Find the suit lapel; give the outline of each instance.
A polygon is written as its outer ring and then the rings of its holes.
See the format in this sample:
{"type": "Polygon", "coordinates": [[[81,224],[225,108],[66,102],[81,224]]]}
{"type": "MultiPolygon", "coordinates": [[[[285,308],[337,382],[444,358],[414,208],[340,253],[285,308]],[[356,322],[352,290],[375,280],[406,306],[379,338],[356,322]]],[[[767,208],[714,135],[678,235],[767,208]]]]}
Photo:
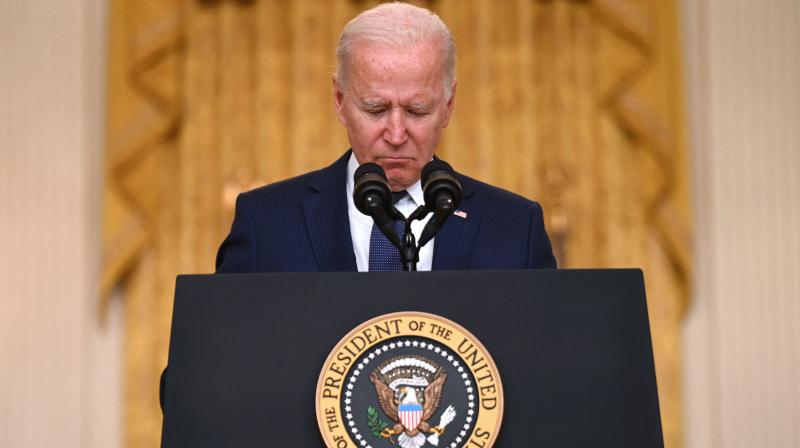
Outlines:
{"type": "Polygon", "coordinates": [[[353,271],[357,270],[350,232],[346,194],[346,185],[347,165],[350,155],[350,150],[330,167],[320,170],[311,177],[308,183],[308,188],[303,197],[303,207],[307,229],[311,240],[317,264],[320,271],[353,271]]]}
{"type": "Polygon", "coordinates": [[[463,198],[458,210],[466,213],[466,219],[459,216],[450,216],[434,239],[433,270],[448,270],[469,269],[471,265],[472,253],[474,246],[474,242],[480,222],[480,210],[474,207],[476,202],[473,200],[474,190],[470,181],[458,175],[463,191],[463,198]]]}

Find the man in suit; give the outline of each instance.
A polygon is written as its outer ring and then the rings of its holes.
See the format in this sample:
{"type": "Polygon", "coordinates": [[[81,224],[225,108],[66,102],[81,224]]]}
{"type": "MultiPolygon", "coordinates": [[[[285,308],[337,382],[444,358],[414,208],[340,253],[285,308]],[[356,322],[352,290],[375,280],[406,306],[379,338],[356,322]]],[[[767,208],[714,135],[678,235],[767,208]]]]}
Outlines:
{"type": "MultiPolygon", "coordinates": [[[[389,243],[374,227],[371,218],[358,212],[353,202],[353,174],[360,163],[375,162],[385,170],[391,190],[404,193],[396,205],[406,216],[424,201],[419,179],[422,167],[431,160],[452,114],[456,90],[454,45],[449,31],[437,16],[428,10],[401,3],[387,3],[362,13],[344,28],[337,51],[338,69],[333,78],[334,106],[339,119],[346,129],[352,148],[329,167],[241,194],[237,199],[235,216],[230,233],[220,247],[216,262],[217,272],[375,271],[374,246],[377,238],[389,243]]],[[[556,268],[556,262],[546,233],[541,208],[536,202],[456,173],[462,187],[463,199],[456,214],[448,219],[435,238],[420,250],[419,270],[556,268]]],[[[413,223],[412,230],[418,239],[425,224],[425,220],[413,223]]],[[[161,399],[162,409],[167,372],[161,378],[161,399]]],[[[395,250],[396,266],[400,266],[399,253],[395,250]]]]}
{"type": "MultiPolygon", "coordinates": [[[[376,270],[375,247],[385,237],[374,229],[370,218],[358,212],[352,200],[354,170],[361,164],[374,161],[385,170],[392,192],[402,192],[397,206],[406,216],[424,201],[419,177],[423,166],[432,159],[453,111],[457,83],[455,77],[455,50],[451,34],[437,15],[425,9],[402,3],[387,3],[356,16],[343,30],[337,51],[338,69],[333,78],[333,97],[336,114],[346,130],[352,148],[329,167],[242,194],[238,198],[233,226],[217,254],[217,272],[355,271],[376,270]]],[[[459,174],[458,179],[463,189],[463,199],[457,213],[448,219],[435,238],[420,250],[419,270],[556,268],[556,263],[545,229],[540,205],[521,197],[459,174]]],[[[411,229],[418,239],[426,220],[415,222],[411,229]]]]}

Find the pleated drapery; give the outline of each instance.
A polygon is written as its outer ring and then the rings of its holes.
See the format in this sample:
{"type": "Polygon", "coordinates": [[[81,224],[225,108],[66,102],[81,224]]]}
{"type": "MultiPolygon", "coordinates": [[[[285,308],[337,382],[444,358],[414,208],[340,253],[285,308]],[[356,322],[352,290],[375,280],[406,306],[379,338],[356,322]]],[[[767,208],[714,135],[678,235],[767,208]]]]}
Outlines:
{"type": "MultiPolygon", "coordinates": [[[[216,249],[230,227],[233,203],[238,192],[328,165],[348,147],[346,135],[333,114],[331,86],[336,40],[346,21],[378,2],[347,0],[112,0],[108,81],[108,123],[105,182],[103,304],[113,289],[120,289],[125,303],[125,446],[150,447],[159,444],[162,417],[157,402],[158,377],[165,364],[175,275],[212,271],[216,249]]],[[[440,0],[416,3],[437,11],[453,31],[458,53],[456,110],[438,153],[459,171],[541,202],[561,267],[643,267],[645,274],[666,443],[669,448],[681,447],[680,350],[681,320],[689,298],[691,223],[676,0],[440,0]]]]}

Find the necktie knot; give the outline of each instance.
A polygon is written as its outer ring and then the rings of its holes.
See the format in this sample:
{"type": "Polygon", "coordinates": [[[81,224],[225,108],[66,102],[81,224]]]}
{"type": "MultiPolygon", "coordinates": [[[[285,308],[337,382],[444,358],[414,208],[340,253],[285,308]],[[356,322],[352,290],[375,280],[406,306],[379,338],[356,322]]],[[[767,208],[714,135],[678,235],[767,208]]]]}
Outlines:
{"type": "Polygon", "coordinates": [[[392,198],[393,204],[396,204],[408,194],[406,190],[396,192],[392,192],[392,198]]]}

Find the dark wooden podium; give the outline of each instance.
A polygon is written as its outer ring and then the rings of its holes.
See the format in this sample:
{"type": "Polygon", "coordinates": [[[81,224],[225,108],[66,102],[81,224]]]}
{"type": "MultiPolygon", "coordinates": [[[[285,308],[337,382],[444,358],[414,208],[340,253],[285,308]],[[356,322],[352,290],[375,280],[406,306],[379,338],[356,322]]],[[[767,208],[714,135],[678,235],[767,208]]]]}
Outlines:
{"type": "Polygon", "coordinates": [[[327,273],[196,275],[178,277],[166,384],[162,447],[324,447],[316,422],[315,392],[318,376],[331,349],[351,329],[375,316],[400,311],[421,311],[445,317],[468,329],[490,352],[502,376],[505,399],[502,429],[496,448],[549,447],[663,447],[663,442],[643,278],[640,270],[545,270],[537,271],[463,271],[407,273],[327,273]]]}

